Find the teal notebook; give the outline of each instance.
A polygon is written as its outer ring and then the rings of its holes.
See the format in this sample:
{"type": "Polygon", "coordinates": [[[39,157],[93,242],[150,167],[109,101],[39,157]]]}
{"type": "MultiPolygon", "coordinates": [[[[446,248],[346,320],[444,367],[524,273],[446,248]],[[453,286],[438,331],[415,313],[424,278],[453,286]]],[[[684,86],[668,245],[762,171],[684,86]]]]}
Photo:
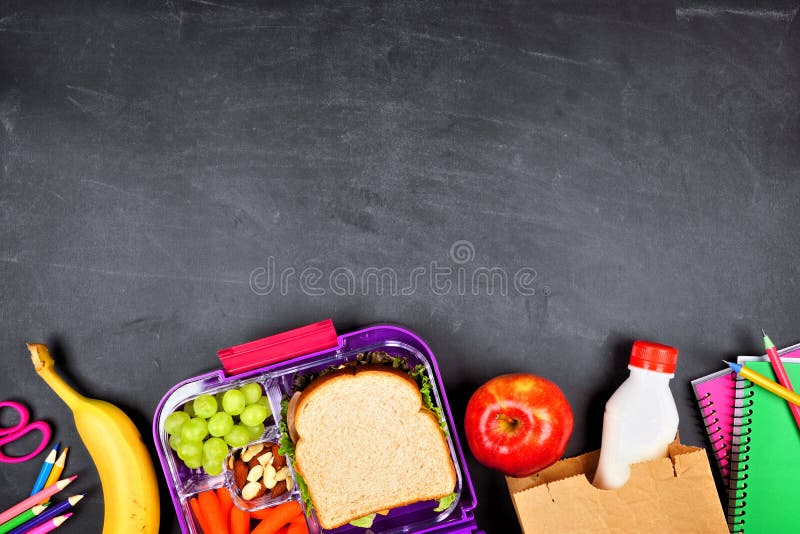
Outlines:
{"type": "MultiPolygon", "coordinates": [[[[800,532],[800,503],[796,497],[800,491],[800,434],[786,401],[740,377],[737,382],[732,461],[730,476],[730,500],[728,510],[728,522],[732,533],[754,534],[767,533],[772,534],[800,532]]],[[[768,361],[746,361],[743,365],[771,379],[776,379],[768,361]]],[[[788,363],[784,364],[794,389],[800,389],[800,363],[788,363]]]]}

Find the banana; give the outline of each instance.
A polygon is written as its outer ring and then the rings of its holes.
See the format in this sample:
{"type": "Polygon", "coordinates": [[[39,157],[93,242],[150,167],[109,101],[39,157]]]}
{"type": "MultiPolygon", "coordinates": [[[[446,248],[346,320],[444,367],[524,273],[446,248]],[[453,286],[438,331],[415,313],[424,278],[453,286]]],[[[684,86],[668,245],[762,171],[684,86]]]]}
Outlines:
{"type": "Polygon", "coordinates": [[[45,345],[28,343],[28,347],[35,370],[48,385],[72,410],[77,429],[97,468],[101,482],[104,500],[104,519],[103,534],[156,534],[159,528],[160,504],[157,481],[152,461],[136,427],[123,411],[108,402],[84,397],[67,384],[56,372],[53,359],[45,345]]]}

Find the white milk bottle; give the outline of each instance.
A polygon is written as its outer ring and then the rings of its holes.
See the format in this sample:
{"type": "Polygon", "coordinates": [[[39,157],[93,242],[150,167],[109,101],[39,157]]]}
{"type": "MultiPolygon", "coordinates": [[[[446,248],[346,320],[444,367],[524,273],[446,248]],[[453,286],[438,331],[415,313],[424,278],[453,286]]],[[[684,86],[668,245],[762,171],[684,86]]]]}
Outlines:
{"type": "Polygon", "coordinates": [[[630,477],[630,464],[666,457],[668,446],[675,438],[679,420],[676,406],[669,387],[669,382],[676,368],[678,352],[675,348],[647,341],[634,341],[628,367],[631,375],[616,391],[606,404],[603,425],[601,450],[597,469],[593,482],[594,486],[601,489],[615,489],[623,486],[630,477]]]}

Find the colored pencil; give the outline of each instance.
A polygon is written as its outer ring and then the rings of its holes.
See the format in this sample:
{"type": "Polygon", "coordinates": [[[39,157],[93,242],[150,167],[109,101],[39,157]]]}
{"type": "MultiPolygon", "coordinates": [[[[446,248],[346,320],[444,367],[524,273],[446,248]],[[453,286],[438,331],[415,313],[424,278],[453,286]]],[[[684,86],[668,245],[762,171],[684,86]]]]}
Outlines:
{"type": "Polygon", "coordinates": [[[57,442],[46,458],[40,470],[30,495],[34,495],[35,494],[43,489],[57,457],[59,443],[57,442]]]}
{"type": "Polygon", "coordinates": [[[72,513],[69,513],[50,520],[44,524],[27,531],[27,534],[45,534],[54,530],[60,526],[68,519],[72,516],[72,513]]]}
{"type": "Polygon", "coordinates": [[[11,534],[23,534],[34,527],[41,525],[53,519],[70,511],[84,496],[84,494],[81,494],[72,496],[65,500],[53,506],[46,512],[34,518],[28,522],[16,528],[9,533],[11,534]]]}
{"type": "MultiPolygon", "coordinates": [[[[793,391],[793,387],[780,358],[777,350],[774,344],[762,328],[763,339],[765,348],[770,362],[779,384],[789,390],[793,391]]],[[[789,403],[789,407],[795,420],[799,430],[800,428],[800,406],[789,403]]]]}
{"type": "Polygon", "coordinates": [[[55,484],[42,490],[36,494],[27,498],[8,509],[0,513],[0,522],[5,522],[31,507],[39,504],[44,500],[59,492],[77,478],[77,474],[73,476],[59,481],[55,484]]]}
{"type": "Polygon", "coordinates": [[[800,395],[787,389],[779,384],[760,374],[744,366],[734,363],[725,361],[726,364],[738,375],[769,391],[774,394],[793,404],[800,406],[800,395]]]}
{"type": "MultiPolygon", "coordinates": [[[[69,447],[65,447],[61,453],[59,457],[55,463],[45,484],[45,488],[50,486],[59,480],[62,474],[65,467],[66,457],[69,451],[69,447]]],[[[49,502],[48,498],[45,502],[49,502]]]]}
{"type": "Polygon", "coordinates": [[[0,525],[0,534],[4,534],[24,523],[42,514],[50,504],[44,504],[42,505],[38,505],[31,508],[0,525]]]}

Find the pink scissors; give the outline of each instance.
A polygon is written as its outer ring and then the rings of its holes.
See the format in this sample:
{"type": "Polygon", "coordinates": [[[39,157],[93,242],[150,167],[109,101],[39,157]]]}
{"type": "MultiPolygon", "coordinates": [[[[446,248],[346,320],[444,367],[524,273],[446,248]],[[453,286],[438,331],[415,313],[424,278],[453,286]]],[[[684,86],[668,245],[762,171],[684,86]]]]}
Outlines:
{"type": "Polygon", "coordinates": [[[33,458],[39,454],[45,449],[49,442],[51,437],[51,429],[49,425],[42,421],[36,421],[29,424],[30,416],[28,410],[23,404],[12,401],[4,401],[0,403],[0,410],[3,408],[10,408],[16,411],[20,421],[11,427],[0,427],[0,463],[19,463],[27,461],[33,458]],[[23,456],[8,456],[3,452],[3,448],[10,443],[31,432],[38,430],[42,435],[42,441],[36,449],[28,454],[23,456]]]}

